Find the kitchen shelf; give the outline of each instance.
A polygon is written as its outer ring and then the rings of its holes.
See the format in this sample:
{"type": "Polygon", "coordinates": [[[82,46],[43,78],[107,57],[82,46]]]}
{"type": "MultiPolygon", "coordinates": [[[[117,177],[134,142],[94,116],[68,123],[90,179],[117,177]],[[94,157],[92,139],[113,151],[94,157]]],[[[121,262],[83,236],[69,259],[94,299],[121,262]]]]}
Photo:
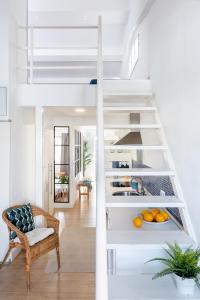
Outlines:
{"type": "Polygon", "coordinates": [[[114,169],[110,168],[112,169],[106,169],[105,172],[105,176],[108,177],[116,176],[120,177],[127,176],[175,176],[175,172],[172,170],[162,169],[144,168],[137,168],[133,169],[127,168],[118,168],[114,169]]]}
{"type": "Polygon", "coordinates": [[[108,280],[109,294],[109,300],[134,300],[138,299],[143,300],[186,300],[200,300],[200,292],[196,286],[194,294],[189,296],[185,296],[179,293],[175,285],[174,280],[172,276],[166,276],[162,278],[156,280],[152,280],[153,274],[141,274],[139,273],[134,275],[119,275],[109,276],[108,280]]]}
{"type": "Polygon", "coordinates": [[[120,208],[121,207],[133,208],[136,207],[140,208],[145,207],[185,207],[184,203],[179,200],[176,196],[107,196],[106,199],[106,207],[120,208]]]}

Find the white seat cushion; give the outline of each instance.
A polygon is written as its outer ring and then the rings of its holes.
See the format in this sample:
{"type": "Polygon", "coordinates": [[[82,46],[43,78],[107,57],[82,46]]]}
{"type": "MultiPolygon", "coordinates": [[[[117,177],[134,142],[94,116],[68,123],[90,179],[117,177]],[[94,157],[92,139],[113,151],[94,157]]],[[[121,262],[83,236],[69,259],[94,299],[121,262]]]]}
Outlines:
{"type": "Polygon", "coordinates": [[[54,229],[52,228],[37,228],[31,231],[26,233],[27,239],[28,237],[29,245],[32,246],[40,241],[44,240],[46,238],[54,233],[54,229]]]}

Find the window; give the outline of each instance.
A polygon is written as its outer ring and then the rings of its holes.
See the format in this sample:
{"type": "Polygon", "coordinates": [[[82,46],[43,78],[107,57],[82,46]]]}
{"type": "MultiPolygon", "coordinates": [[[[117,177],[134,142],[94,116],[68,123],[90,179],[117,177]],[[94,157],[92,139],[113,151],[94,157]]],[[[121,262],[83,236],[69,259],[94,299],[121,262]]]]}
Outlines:
{"type": "Polygon", "coordinates": [[[137,63],[139,56],[139,36],[138,34],[132,45],[131,51],[130,53],[129,70],[129,75],[131,78],[134,69],[137,63]]]}
{"type": "Polygon", "coordinates": [[[6,117],[8,112],[7,111],[7,91],[6,87],[0,87],[0,117],[6,117]]]}
{"type": "Polygon", "coordinates": [[[75,178],[81,171],[81,167],[82,163],[81,156],[81,132],[77,131],[76,129],[75,132],[75,178]]]}

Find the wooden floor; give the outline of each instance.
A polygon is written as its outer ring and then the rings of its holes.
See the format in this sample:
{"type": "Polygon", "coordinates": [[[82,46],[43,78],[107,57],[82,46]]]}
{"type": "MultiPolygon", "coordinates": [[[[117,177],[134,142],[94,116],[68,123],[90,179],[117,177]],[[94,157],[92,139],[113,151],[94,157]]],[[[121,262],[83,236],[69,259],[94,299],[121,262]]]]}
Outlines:
{"type": "MultiPolygon", "coordinates": [[[[95,299],[95,273],[52,273],[45,272],[45,267],[48,262],[48,255],[46,255],[37,260],[32,266],[31,281],[31,291],[27,293],[24,266],[24,258],[22,254],[10,265],[6,265],[0,272],[0,300],[63,300],[61,299],[70,300],[80,300],[84,299],[91,300],[95,299]]],[[[55,209],[55,215],[61,222],[61,231],[67,227],[95,227],[95,208],[94,201],[90,200],[90,202],[82,198],[81,203],[77,202],[73,209],[55,209]]]]}

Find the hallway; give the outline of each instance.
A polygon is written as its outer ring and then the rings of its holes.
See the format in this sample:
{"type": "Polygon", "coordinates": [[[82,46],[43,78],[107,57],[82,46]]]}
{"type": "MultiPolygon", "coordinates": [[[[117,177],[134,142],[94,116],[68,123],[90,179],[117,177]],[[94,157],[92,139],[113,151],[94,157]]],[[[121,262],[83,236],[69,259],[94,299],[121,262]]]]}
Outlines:
{"type": "Polygon", "coordinates": [[[80,300],[84,299],[91,300],[95,299],[95,276],[94,272],[95,268],[95,212],[96,214],[93,193],[92,194],[89,202],[82,197],[81,203],[78,201],[73,209],[55,209],[55,217],[60,220],[60,228],[61,268],[59,273],[56,272],[56,255],[53,251],[34,262],[32,266],[31,281],[31,290],[29,294],[26,290],[26,280],[24,268],[24,255],[19,255],[13,263],[4,267],[0,272],[0,300],[37,300],[52,299],[80,300]],[[79,259],[83,260],[79,263],[79,259]]]}

